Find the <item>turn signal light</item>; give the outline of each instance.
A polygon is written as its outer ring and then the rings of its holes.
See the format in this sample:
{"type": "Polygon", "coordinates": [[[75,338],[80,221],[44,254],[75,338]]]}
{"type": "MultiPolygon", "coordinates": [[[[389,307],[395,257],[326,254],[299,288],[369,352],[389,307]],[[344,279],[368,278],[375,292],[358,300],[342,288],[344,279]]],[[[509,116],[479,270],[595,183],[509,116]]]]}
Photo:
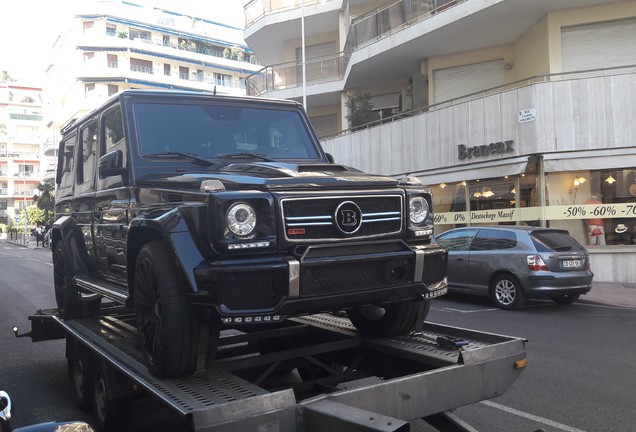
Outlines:
{"type": "Polygon", "coordinates": [[[519,369],[524,368],[526,367],[528,363],[527,359],[523,359],[521,360],[515,361],[514,366],[515,369],[519,369]]]}

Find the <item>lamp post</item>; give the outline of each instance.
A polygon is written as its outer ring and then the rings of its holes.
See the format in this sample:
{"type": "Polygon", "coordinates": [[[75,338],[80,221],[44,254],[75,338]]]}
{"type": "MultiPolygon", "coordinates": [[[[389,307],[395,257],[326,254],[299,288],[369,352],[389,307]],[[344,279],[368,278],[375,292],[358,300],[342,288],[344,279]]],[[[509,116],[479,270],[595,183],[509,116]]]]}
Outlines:
{"type": "Polygon", "coordinates": [[[306,61],[305,54],[305,25],[304,4],[304,0],[302,0],[301,5],[301,45],[302,67],[302,84],[303,102],[303,106],[306,112],[307,111],[306,94],[306,64],[305,59],[306,61]]]}

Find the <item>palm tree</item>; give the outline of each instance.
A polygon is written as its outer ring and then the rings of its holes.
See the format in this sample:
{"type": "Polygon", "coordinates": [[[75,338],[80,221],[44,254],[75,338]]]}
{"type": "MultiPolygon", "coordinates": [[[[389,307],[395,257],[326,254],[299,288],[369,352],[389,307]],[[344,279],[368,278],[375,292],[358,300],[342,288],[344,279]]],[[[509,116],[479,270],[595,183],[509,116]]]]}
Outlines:
{"type": "Polygon", "coordinates": [[[42,209],[45,213],[44,220],[44,225],[50,225],[49,212],[54,212],[55,206],[55,186],[53,180],[45,180],[35,187],[37,188],[39,193],[33,197],[34,203],[36,203],[38,208],[42,209]]]}

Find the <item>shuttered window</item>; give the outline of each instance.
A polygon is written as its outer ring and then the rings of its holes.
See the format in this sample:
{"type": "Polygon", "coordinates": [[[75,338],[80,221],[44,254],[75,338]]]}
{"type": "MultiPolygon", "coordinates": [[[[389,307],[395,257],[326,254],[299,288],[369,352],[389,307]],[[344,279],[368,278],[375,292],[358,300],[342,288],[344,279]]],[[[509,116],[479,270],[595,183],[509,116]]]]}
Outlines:
{"type": "Polygon", "coordinates": [[[631,65],[636,64],[636,19],[616,21],[572,27],[562,28],[562,64],[563,72],[568,72],[631,65]]]}
{"type": "Polygon", "coordinates": [[[505,64],[503,59],[499,60],[461,66],[437,70],[433,71],[434,99],[433,103],[443,102],[483,90],[499,86],[505,84],[505,64]]]}

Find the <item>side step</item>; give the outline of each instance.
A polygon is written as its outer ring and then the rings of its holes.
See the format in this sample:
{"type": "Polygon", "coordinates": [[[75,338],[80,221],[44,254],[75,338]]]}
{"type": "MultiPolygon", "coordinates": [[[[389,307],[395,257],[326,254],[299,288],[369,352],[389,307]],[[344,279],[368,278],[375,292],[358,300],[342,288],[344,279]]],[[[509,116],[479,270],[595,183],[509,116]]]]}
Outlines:
{"type": "Polygon", "coordinates": [[[86,276],[76,276],[74,279],[75,284],[82,289],[109,299],[117,303],[125,304],[128,297],[128,292],[118,285],[105,281],[96,279],[86,276]]]}

